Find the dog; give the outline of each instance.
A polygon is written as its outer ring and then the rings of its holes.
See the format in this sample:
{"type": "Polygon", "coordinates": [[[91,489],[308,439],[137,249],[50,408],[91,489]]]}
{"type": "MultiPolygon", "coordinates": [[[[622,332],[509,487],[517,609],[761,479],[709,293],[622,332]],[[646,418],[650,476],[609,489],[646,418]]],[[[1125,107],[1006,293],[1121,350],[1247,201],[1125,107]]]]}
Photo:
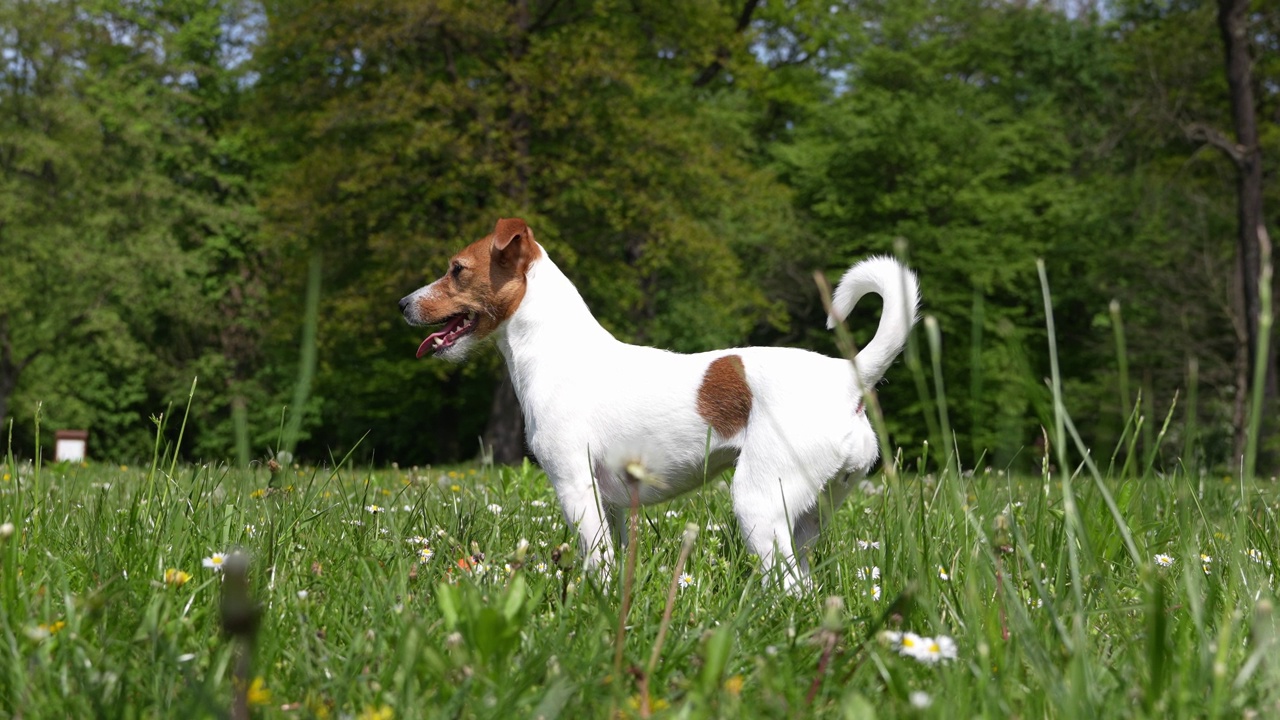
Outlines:
{"type": "Polygon", "coordinates": [[[444,325],[421,342],[416,354],[459,362],[486,337],[495,336],[525,418],[527,443],[551,481],[567,523],[577,528],[586,569],[609,573],[634,491],[643,504],[663,502],[694,489],[733,465],[732,505],[748,549],[758,557],[767,579],[778,570],[788,591],[811,583],[807,549],[857,481],[865,476],[879,457],[878,443],[862,400],[900,353],[918,317],[919,293],[916,275],[891,257],[873,257],[855,264],[843,276],[834,293],[829,328],[844,320],[867,292],[883,297],[883,312],[874,338],[850,361],[795,348],[752,347],[683,354],[620,342],[598,323],[570,279],[554,263],[523,219],[500,219],[490,235],[472,243],[452,258],[445,275],[398,301],[403,316],[411,326],[444,325]],[[645,469],[645,482],[629,481],[626,468],[637,463],[645,469]]]}

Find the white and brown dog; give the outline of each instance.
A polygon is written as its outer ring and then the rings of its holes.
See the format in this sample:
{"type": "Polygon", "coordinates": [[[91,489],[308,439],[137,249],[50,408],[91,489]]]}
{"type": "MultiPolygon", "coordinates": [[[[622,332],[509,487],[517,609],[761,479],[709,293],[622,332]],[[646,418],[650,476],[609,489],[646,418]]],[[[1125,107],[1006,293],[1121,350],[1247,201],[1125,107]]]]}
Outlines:
{"type": "Polygon", "coordinates": [[[848,269],[835,290],[830,328],[847,317],[863,294],[879,293],[884,310],[875,336],[852,362],[794,348],[750,347],[686,355],[619,342],[595,320],[576,288],[548,256],[524,220],[501,219],[491,235],[473,243],[452,258],[447,274],[399,301],[409,325],[445,324],[421,343],[417,353],[459,361],[486,336],[495,335],[524,413],[528,444],[552,482],[567,522],[577,527],[588,569],[607,569],[622,530],[631,492],[622,468],[639,461],[656,481],[639,484],[639,501],[648,504],[671,499],[736,465],[731,487],[733,506],[749,550],[760,557],[765,570],[782,567],[787,588],[808,582],[806,548],[855,482],[866,474],[880,454],[876,438],[862,407],[864,389],[876,384],[901,351],[917,316],[918,290],[915,274],[890,257],[869,258],[848,269]]]}

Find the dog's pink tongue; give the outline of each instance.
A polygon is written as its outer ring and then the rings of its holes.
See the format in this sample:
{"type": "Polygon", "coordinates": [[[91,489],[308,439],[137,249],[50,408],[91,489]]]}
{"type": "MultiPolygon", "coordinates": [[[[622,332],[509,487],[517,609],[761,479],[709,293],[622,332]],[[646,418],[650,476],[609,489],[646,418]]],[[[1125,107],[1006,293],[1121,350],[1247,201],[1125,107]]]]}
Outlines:
{"type": "Polygon", "coordinates": [[[435,342],[438,338],[444,340],[439,347],[447,347],[452,344],[448,338],[449,335],[460,327],[465,320],[464,316],[457,316],[446,324],[441,330],[430,335],[421,343],[415,357],[420,358],[436,350],[435,342]]]}
{"type": "Polygon", "coordinates": [[[419,359],[431,351],[431,346],[434,340],[439,334],[438,332],[427,337],[420,345],[416,353],[416,357],[419,359]]]}

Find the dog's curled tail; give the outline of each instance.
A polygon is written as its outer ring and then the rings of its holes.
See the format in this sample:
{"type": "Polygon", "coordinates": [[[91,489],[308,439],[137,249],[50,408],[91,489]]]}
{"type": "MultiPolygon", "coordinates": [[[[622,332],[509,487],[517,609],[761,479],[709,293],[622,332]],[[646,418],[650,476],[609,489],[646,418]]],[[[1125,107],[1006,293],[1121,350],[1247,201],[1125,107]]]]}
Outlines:
{"type": "Polygon", "coordinates": [[[885,256],[876,256],[858,262],[843,275],[834,292],[832,305],[833,315],[829,317],[827,326],[830,330],[848,317],[859,300],[868,293],[877,293],[883,298],[883,311],[877,331],[869,343],[858,351],[854,361],[864,389],[879,381],[904,347],[911,329],[918,320],[918,308],[920,300],[917,277],[914,272],[894,258],[885,256]]]}

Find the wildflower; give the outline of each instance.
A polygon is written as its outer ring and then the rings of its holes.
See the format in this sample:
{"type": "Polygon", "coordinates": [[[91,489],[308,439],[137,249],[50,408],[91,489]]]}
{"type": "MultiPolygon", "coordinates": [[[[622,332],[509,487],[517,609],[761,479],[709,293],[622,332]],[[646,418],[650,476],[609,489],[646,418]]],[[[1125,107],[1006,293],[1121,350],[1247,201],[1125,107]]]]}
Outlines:
{"type": "Polygon", "coordinates": [[[386,510],[383,507],[375,504],[365,505],[365,510],[371,514],[379,514],[384,512],[386,510]]]}
{"type": "Polygon", "coordinates": [[[487,506],[488,510],[494,514],[502,514],[502,507],[497,504],[492,503],[487,506]]]}
{"type": "Polygon", "coordinates": [[[11,479],[11,474],[7,472],[3,474],[2,478],[4,482],[9,482],[11,479]]]}
{"type": "Polygon", "coordinates": [[[362,710],[360,714],[356,716],[356,720],[393,720],[394,716],[394,711],[389,707],[384,705],[377,708],[369,707],[362,710]]]}
{"type": "Polygon", "coordinates": [[[259,488],[254,490],[250,493],[250,497],[254,499],[260,499],[265,497],[266,492],[264,488],[259,488]]]}
{"type": "Polygon", "coordinates": [[[460,486],[456,484],[452,484],[449,488],[452,492],[457,493],[461,491],[461,487],[460,486]]]}
{"type": "Polygon", "coordinates": [[[425,537],[420,535],[416,535],[406,539],[406,543],[417,545],[427,545],[429,540],[425,537]]]}
{"type": "Polygon", "coordinates": [[[188,573],[178,569],[170,568],[165,571],[164,576],[164,582],[169,585],[176,587],[180,587],[193,577],[188,573]]]}
{"type": "Polygon", "coordinates": [[[679,517],[679,513],[676,510],[672,509],[665,512],[665,516],[669,518],[674,518],[679,517]]]}
{"type": "Polygon", "coordinates": [[[245,527],[245,531],[247,535],[251,538],[255,536],[257,531],[256,526],[252,524],[247,524],[245,527]]]}
{"type": "Polygon", "coordinates": [[[305,589],[297,590],[297,596],[299,600],[306,600],[309,595],[309,591],[305,589]]]}
{"type": "Polygon", "coordinates": [[[913,657],[923,643],[924,638],[914,633],[910,632],[896,633],[898,632],[888,632],[886,635],[890,642],[895,645],[900,654],[913,657]]]}
{"type": "Polygon", "coordinates": [[[936,638],[926,637],[910,632],[901,633],[890,631],[882,635],[891,645],[895,646],[900,655],[911,657],[922,663],[929,664],[934,664],[943,660],[951,660],[957,658],[957,648],[953,639],[944,635],[936,638]]]}
{"type": "Polygon", "coordinates": [[[530,503],[531,506],[536,507],[544,507],[548,504],[544,501],[540,500],[532,500],[530,503]]]}
{"type": "Polygon", "coordinates": [[[880,567],[876,566],[871,567],[859,567],[856,571],[856,577],[860,580],[875,579],[879,579],[881,575],[880,567]]]}
{"type": "Polygon", "coordinates": [[[1171,567],[1174,562],[1173,558],[1168,554],[1160,553],[1154,556],[1155,563],[1161,567],[1171,567]]]}
{"type": "Polygon", "coordinates": [[[744,682],[742,675],[738,674],[732,676],[725,680],[724,685],[724,689],[732,695],[736,696],[740,695],[744,682]]]}
{"type": "Polygon", "coordinates": [[[910,693],[909,697],[909,701],[912,707],[919,709],[926,709],[932,705],[932,699],[927,692],[917,690],[910,693]]]}
{"type": "Polygon", "coordinates": [[[1207,554],[1201,553],[1200,558],[1201,562],[1206,565],[1213,563],[1213,558],[1207,554]]]}
{"type": "Polygon", "coordinates": [[[922,642],[918,647],[913,656],[922,663],[934,664],[940,661],[956,659],[957,655],[957,648],[953,640],[947,636],[939,636],[935,638],[922,638],[922,642]]]}
{"type": "Polygon", "coordinates": [[[217,572],[221,571],[227,559],[227,554],[215,552],[209,557],[203,559],[202,563],[203,567],[211,569],[217,572]]]}
{"type": "Polygon", "coordinates": [[[24,631],[27,637],[34,641],[42,641],[47,639],[61,630],[66,625],[65,621],[57,621],[50,624],[40,624],[33,628],[28,628],[24,631]]]}
{"type": "Polygon", "coordinates": [[[949,581],[950,576],[945,567],[940,565],[938,568],[938,575],[940,580],[945,581],[949,581]]]}
{"type": "Polygon", "coordinates": [[[869,593],[873,601],[879,601],[881,597],[882,591],[880,584],[874,584],[869,593]]]}
{"type": "MultiPolygon", "coordinates": [[[[669,707],[669,703],[664,698],[655,698],[650,696],[648,700],[649,709],[652,711],[658,711],[663,710],[669,707]]],[[[628,705],[633,710],[640,710],[642,702],[642,697],[638,694],[628,698],[628,705]]]]}
{"type": "Polygon", "coordinates": [[[418,552],[419,562],[424,564],[430,561],[434,556],[434,552],[428,547],[424,545],[418,552]]]}
{"type": "Polygon", "coordinates": [[[544,562],[541,561],[535,564],[534,569],[538,572],[544,574],[548,571],[548,565],[544,562]]]}
{"type": "Polygon", "coordinates": [[[1270,566],[1270,561],[1266,559],[1263,553],[1258,549],[1254,548],[1247,551],[1248,557],[1255,562],[1260,563],[1264,563],[1268,566],[1270,566]]]}
{"type": "Polygon", "coordinates": [[[247,697],[249,704],[259,706],[268,704],[271,700],[271,692],[265,685],[264,679],[258,675],[251,683],[247,693],[247,697]]]}
{"type": "Polygon", "coordinates": [[[692,575],[686,572],[681,575],[678,580],[679,587],[683,589],[689,587],[694,583],[694,579],[692,575]]]}
{"type": "Polygon", "coordinates": [[[881,545],[880,541],[857,540],[857,543],[859,550],[879,549],[881,545]]]}

